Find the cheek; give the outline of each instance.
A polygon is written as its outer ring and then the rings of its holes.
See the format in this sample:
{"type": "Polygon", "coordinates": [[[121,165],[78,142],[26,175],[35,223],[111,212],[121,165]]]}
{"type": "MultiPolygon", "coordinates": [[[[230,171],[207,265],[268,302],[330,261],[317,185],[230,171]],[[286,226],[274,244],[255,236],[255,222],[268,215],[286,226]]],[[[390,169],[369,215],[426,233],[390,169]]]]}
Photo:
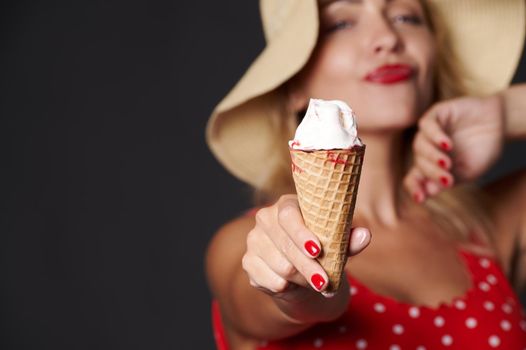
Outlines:
{"type": "MultiPolygon", "coordinates": [[[[325,70],[325,73],[330,75],[334,78],[340,76],[339,72],[343,73],[348,74],[351,70],[353,59],[352,55],[348,53],[344,53],[343,49],[339,49],[334,47],[330,47],[320,53],[320,67],[325,70]]],[[[349,50],[348,48],[345,50],[349,50]]]]}
{"type": "Polygon", "coordinates": [[[334,86],[348,82],[355,72],[355,66],[356,59],[351,52],[342,53],[350,50],[348,45],[342,47],[336,43],[331,42],[320,46],[315,55],[309,64],[309,67],[305,75],[308,79],[306,82],[307,91],[320,96],[325,94],[325,90],[331,90],[331,86],[334,86]]]}
{"type": "Polygon", "coordinates": [[[436,67],[436,54],[437,56],[436,48],[433,37],[431,35],[421,36],[418,41],[415,41],[412,49],[413,57],[415,57],[419,68],[418,87],[419,98],[421,106],[420,107],[424,109],[430,104],[433,97],[434,75],[436,67]]]}
{"type": "Polygon", "coordinates": [[[436,68],[437,60],[437,53],[434,46],[430,47],[429,46],[427,51],[423,51],[423,62],[422,64],[425,68],[425,81],[422,83],[426,86],[430,88],[433,84],[434,74],[436,68]]]}

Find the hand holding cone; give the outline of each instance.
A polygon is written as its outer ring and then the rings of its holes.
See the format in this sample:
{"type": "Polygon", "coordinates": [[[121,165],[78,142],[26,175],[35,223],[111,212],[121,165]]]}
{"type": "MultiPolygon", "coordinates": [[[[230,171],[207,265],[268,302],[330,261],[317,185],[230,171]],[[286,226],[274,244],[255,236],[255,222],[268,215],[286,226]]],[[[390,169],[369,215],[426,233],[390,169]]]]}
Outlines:
{"type": "Polygon", "coordinates": [[[292,171],[301,211],[306,225],[320,240],[322,252],[317,259],[329,276],[329,282],[326,292],[334,292],[339,288],[348,254],[349,238],[365,148],[363,145],[345,149],[306,151],[291,148],[292,171]]]}

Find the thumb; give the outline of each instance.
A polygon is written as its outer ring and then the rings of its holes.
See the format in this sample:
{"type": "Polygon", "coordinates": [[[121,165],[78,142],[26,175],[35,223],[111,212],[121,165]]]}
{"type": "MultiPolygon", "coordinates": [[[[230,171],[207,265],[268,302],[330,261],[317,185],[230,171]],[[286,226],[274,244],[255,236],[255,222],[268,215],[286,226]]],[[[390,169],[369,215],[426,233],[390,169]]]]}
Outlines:
{"type": "Polygon", "coordinates": [[[351,230],[351,235],[349,247],[349,255],[352,256],[359,254],[362,251],[369,245],[372,236],[370,232],[367,228],[360,227],[356,227],[351,230]]]}

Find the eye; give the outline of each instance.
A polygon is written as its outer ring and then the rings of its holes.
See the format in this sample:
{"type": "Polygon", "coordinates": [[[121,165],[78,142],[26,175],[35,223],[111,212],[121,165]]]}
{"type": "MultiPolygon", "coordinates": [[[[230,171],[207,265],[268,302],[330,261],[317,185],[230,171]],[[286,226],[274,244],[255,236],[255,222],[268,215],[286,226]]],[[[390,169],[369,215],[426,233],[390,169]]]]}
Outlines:
{"type": "Polygon", "coordinates": [[[347,29],[348,29],[354,26],[354,22],[350,20],[340,20],[342,21],[337,21],[333,24],[327,26],[326,32],[329,33],[340,30],[347,29]]]}
{"type": "Polygon", "coordinates": [[[395,23],[399,23],[415,25],[421,25],[423,22],[419,15],[411,15],[407,14],[405,15],[397,15],[392,18],[393,22],[395,23]]]}

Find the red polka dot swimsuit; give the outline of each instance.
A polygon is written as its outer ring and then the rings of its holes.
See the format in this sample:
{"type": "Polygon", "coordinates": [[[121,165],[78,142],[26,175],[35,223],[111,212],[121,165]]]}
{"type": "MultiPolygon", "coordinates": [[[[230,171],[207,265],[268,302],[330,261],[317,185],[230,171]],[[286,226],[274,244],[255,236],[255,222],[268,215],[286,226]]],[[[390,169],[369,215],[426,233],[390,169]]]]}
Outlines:
{"type": "MultiPolygon", "coordinates": [[[[461,255],[470,272],[472,280],[472,288],[462,297],[454,299],[449,305],[445,303],[435,308],[413,305],[399,302],[391,298],[376,294],[351,276],[349,276],[351,300],[346,313],[336,321],[318,325],[293,337],[278,341],[268,342],[262,341],[258,349],[274,350],[281,349],[321,349],[420,350],[443,349],[471,349],[482,350],[487,349],[526,350],[526,321],[525,314],[516,296],[497,263],[490,258],[478,256],[462,250],[461,255]]],[[[228,349],[216,301],[213,307],[213,322],[216,341],[219,350],[228,349]]]]}

